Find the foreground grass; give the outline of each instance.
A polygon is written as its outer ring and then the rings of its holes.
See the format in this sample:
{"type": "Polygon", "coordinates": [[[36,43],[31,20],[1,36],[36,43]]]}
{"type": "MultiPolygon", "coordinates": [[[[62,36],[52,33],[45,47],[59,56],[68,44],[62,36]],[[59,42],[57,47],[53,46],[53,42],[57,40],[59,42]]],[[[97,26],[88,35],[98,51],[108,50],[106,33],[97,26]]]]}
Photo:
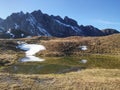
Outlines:
{"type": "MultiPolygon", "coordinates": [[[[114,60],[114,56],[103,56],[99,58],[95,56],[95,57],[91,56],[89,61],[89,59],[87,57],[88,63],[84,64],[87,69],[81,71],[62,74],[40,74],[42,75],[34,74],[27,75],[23,74],[16,74],[4,73],[0,73],[0,90],[120,90],[120,68],[119,64],[120,60],[120,35],[112,35],[114,36],[98,37],[71,37],[62,39],[58,39],[58,38],[50,40],[46,38],[42,40],[38,37],[30,39],[21,39],[21,41],[24,41],[28,43],[37,43],[45,45],[45,46],[48,50],[38,53],[38,57],[39,55],[48,56],[64,56],[68,55],[68,56],[72,55],[81,56],[84,54],[88,55],[89,54],[101,54],[118,55],[114,60]],[[84,45],[88,46],[88,50],[84,52],[80,50],[78,50],[78,47],[82,45],[84,45]],[[107,58],[104,61],[103,58],[107,58]],[[96,59],[100,61],[96,62],[96,59]],[[92,61],[91,63],[90,61],[91,59],[92,61]]],[[[19,58],[17,57],[22,57],[23,53],[22,51],[16,49],[16,45],[17,40],[0,40],[0,65],[6,65],[6,61],[10,63],[10,64],[15,62],[19,58]]],[[[72,59],[71,58],[67,58],[70,62],[69,61],[70,66],[77,66],[78,62],[76,60],[75,64],[72,59]]],[[[59,63],[57,62],[59,61],[54,62],[48,61],[48,63],[53,63],[52,64],[52,69],[53,68],[57,68],[53,66],[53,64],[59,63]]],[[[69,62],[65,62],[61,60],[59,62],[65,65],[69,62]]],[[[45,70],[47,71],[43,70],[43,71],[47,72],[50,69],[48,68],[45,70]]],[[[78,59],[80,60],[84,58],[84,57],[80,58],[78,59]]],[[[48,64],[46,63],[44,63],[44,64],[48,64]]]]}
{"type": "Polygon", "coordinates": [[[74,72],[63,74],[55,74],[37,75],[31,75],[15,74],[1,73],[0,76],[0,90],[120,90],[120,70],[118,69],[87,69],[78,72],[74,72]]]}

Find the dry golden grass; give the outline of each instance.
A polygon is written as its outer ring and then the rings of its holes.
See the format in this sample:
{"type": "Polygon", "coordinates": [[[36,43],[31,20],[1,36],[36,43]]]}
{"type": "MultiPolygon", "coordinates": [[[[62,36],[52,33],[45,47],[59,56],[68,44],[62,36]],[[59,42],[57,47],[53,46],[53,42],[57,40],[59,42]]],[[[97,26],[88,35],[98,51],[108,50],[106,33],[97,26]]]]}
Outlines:
{"type": "Polygon", "coordinates": [[[17,60],[18,58],[17,54],[0,54],[0,65],[9,65],[15,62],[16,58],[17,60]]]}
{"type": "Polygon", "coordinates": [[[107,54],[116,55],[120,55],[120,34],[117,34],[108,36],[100,37],[77,37],[79,36],[75,37],[77,36],[74,37],[60,38],[51,39],[47,41],[46,40],[42,40],[40,43],[44,45],[47,49],[48,50],[39,53],[39,55],[50,56],[62,56],[71,55],[75,55],[79,56],[83,54],[83,51],[82,52],[79,48],[79,46],[84,45],[85,45],[89,48],[88,49],[87,51],[84,51],[84,54],[107,54]]]}
{"type": "Polygon", "coordinates": [[[55,74],[37,75],[27,75],[17,74],[19,75],[11,74],[0,74],[0,90],[120,90],[120,70],[118,69],[86,69],[88,70],[77,71],[79,72],[74,72],[63,74],[55,74]]]}
{"type": "Polygon", "coordinates": [[[120,55],[120,34],[114,34],[114,35],[99,37],[84,37],[76,36],[64,38],[45,37],[40,37],[26,38],[20,39],[8,40],[7,39],[5,40],[0,39],[0,53],[4,53],[2,52],[5,51],[5,53],[9,51],[11,51],[11,53],[16,53],[20,52],[14,47],[18,44],[16,43],[18,40],[20,41],[24,41],[28,43],[32,43],[36,44],[35,43],[44,45],[44,46],[48,49],[42,52],[38,53],[38,55],[49,56],[59,56],[74,55],[78,56],[82,55],[83,53],[78,47],[82,45],[86,45],[88,48],[88,50],[83,52],[85,53],[84,54],[105,54],[120,55]]]}
{"type": "MultiPolygon", "coordinates": [[[[0,73],[0,90],[120,90],[120,70],[118,69],[88,69],[81,71],[77,72],[73,72],[64,74],[55,74],[37,75],[27,75],[17,74],[0,73]]],[[[115,34],[117,35],[113,35],[102,37],[78,37],[58,38],[53,38],[51,39],[47,37],[43,38],[39,37],[35,37],[31,39],[18,39],[29,43],[37,43],[45,45],[45,46],[47,49],[48,50],[39,53],[38,55],[51,56],[75,55],[79,55],[83,54],[79,49],[78,51],[78,46],[83,45],[84,45],[88,46],[88,50],[84,52],[84,54],[100,54],[120,55],[120,34],[115,34]]],[[[11,61],[16,59],[20,56],[18,55],[20,51],[15,48],[17,39],[15,40],[0,40],[0,59],[3,60],[9,60],[11,61]]]]}
{"type": "Polygon", "coordinates": [[[20,56],[24,54],[19,50],[16,49],[17,43],[15,40],[6,40],[8,39],[4,40],[0,39],[0,66],[3,65],[5,65],[7,62],[7,66],[9,63],[9,65],[17,61],[20,56]]]}

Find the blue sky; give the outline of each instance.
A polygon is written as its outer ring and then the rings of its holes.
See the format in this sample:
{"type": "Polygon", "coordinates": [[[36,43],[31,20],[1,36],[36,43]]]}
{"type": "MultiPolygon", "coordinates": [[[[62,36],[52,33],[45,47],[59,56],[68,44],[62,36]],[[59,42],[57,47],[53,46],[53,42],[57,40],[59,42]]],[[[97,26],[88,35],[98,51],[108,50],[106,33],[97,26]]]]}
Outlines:
{"type": "Polygon", "coordinates": [[[0,17],[5,19],[8,16],[12,13],[14,12],[18,12],[22,11],[26,13],[27,12],[31,12],[35,10],[39,10],[39,9],[44,13],[46,13],[50,15],[52,14],[55,15],[60,15],[63,19],[65,15],[66,16],[67,16],[74,19],[81,25],[81,24],[86,25],[92,25],[100,29],[108,28],[112,28],[116,29],[120,31],[120,0],[1,0],[0,5],[0,17]]]}

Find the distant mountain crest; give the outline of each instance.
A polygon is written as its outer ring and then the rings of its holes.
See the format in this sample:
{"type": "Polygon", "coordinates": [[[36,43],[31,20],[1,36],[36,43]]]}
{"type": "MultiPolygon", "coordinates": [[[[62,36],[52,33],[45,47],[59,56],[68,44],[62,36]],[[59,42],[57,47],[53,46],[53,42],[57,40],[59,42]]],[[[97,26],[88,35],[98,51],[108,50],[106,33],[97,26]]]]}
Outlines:
{"type": "Polygon", "coordinates": [[[114,29],[103,29],[102,32],[106,34],[104,35],[109,35],[117,33],[120,33],[120,32],[114,29]]]}
{"type": "Polygon", "coordinates": [[[16,38],[20,38],[30,36],[51,36],[60,37],[77,36],[102,36],[107,35],[115,33],[108,30],[107,31],[105,30],[102,31],[92,26],[86,26],[78,25],[76,21],[66,16],[65,17],[63,20],[60,16],[54,16],[52,15],[50,16],[47,14],[42,13],[40,10],[30,13],[26,13],[26,14],[22,12],[22,11],[18,13],[14,13],[7,17],[5,20],[1,19],[0,20],[0,31],[3,33],[0,33],[0,37],[1,37],[7,34],[9,36],[9,37],[16,38]],[[14,37],[10,35],[10,36],[8,34],[11,34],[6,32],[11,29],[11,31],[14,35],[14,37]]]}

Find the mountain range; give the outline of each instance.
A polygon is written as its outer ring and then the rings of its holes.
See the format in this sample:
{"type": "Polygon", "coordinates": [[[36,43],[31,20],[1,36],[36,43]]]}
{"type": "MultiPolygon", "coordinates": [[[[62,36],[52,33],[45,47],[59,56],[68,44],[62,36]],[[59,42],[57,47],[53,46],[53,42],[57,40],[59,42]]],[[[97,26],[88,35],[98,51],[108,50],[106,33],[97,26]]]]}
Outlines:
{"type": "Polygon", "coordinates": [[[66,16],[63,18],[62,18],[59,16],[50,15],[42,13],[39,9],[38,11],[34,11],[31,13],[23,13],[22,11],[17,13],[13,13],[5,19],[1,19],[0,17],[0,38],[21,38],[35,36],[46,36],[61,37],[78,36],[104,36],[116,33],[118,33],[120,32],[114,29],[107,29],[101,30],[91,25],[83,26],[85,25],[78,25],[77,21],[76,21],[73,19],[66,16]]]}

